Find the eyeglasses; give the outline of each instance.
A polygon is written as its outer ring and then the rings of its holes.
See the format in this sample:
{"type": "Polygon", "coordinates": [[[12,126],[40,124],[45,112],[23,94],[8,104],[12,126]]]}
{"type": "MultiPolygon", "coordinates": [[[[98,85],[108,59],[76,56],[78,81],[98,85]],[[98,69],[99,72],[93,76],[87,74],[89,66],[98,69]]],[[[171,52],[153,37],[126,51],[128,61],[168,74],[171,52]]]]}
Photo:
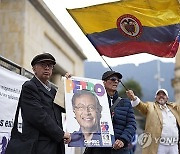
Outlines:
{"type": "Polygon", "coordinates": [[[80,111],[78,112],[82,112],[86,110],[87,108],[87,111],[91,112],[96,110],[96,107],[93,105],[87,105],[89,106],[81,105],[77,105],[79,106],[74,106],[75,110],[80,111]]]}
{"type": "Polygon", "coordinates": [[[49,67],[47,68],[52,69],[54,68],[54,64],[51,63],[41,62],[37,64],[41,65],[41,67],[45,68],[49,67]]]}
{"type": "Polygon", "coordinates": [[[116,81],[120,82],[120,79],[116,77],[111,77],[107,80],[110,80],[114,82],[116,81]]]}

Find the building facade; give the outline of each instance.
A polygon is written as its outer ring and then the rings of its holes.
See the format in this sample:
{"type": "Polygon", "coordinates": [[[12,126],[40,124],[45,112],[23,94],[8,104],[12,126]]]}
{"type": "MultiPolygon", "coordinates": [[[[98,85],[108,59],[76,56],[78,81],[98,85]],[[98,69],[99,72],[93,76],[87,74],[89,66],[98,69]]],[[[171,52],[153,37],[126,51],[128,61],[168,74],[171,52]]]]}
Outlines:
{"type": "MultiPolygon", "coordinates": [[[[56,59],[57,63],[53,71],[51,82],[58,86],[60,83],[61,76],[68,72],[76,76],[84,76],[84,60],[86,60],[86,57],[79,46],[54,15],[43,1],[44,0],[0,0],[0,57],[6,58],[4,59],[11,62],[17,64],[18,68],[22,67],[28,71],[31,75],[32,69],[30,64],[33,57],[38,54],[48,52],[52,54],[56,59]]],[[[74,150],[72,148],[68,150],[70,150],[72,154],[75,153],[82,153],[83,149],[78,148],[74,150]]]]}
{"type": "Polygon", "coordinates": [[[83,53],[80,48],[70,35],[53,14],[42,0],[1,0],[0,7],[0,55],[14,62],[30,71],[31,71],[30,63],[33,57],[38,54],[44,52],[48,52],[52,54],[57,60],[57,64],[53,73],[54,78],[53,82],[56,83],[55,79],[57,78],[56,75],[62,75],[66,72],[69,72],[77,76],[83,76],[84,72],[83,63],[86,57],[83,53]]]}

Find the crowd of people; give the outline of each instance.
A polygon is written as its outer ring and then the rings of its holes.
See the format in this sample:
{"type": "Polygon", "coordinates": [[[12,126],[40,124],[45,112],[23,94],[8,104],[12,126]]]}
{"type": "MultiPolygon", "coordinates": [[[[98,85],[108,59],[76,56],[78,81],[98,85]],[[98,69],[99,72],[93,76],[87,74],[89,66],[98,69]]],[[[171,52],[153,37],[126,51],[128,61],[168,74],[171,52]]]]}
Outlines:
{"type": "MultiPolygon", "coordinates": [[[[180,104],[172,103],[168,102],[168,92],[164,89],[159,89],[155,94],[155,101],[144,103],[136,96],[132,90],[127,90],[126,93],[128,98],[120,98],[117,91],[122,75],[118,72],[112,71],[107,71],[102,74],[102,80],[107,93],[107,97],[109,105],[109,109],[111,114],[115,140],[113,142],[112,147],[101,147],[101,134],[99,121],[101,116],[102,107],[96,95],[89,91],[85,90],[80,90],[72,96],[72,103],[73,111],[80,126],[79,130],[71,133],[63,131],[63,126],[61,113],[65,113],[65,109],[53,103],[57,91],[50,84],[49,80],[56,62],[55,58],[50,53],[44,53],[36,56],[32,59],[31,63],[34,74],[34,76],[31,80],[27,81],[23,84],[19,100],[19,104],[21,108],[23,122],[22,129],[22,136],[23,140],[27,140],[36,139],[34,143],[35,151],[36,154],[65,154],[65,144],[69,144],[71,146],[77,146],[81,147],[84,146],[84,140],[98,139],[100,142],[98,147],[86,147],[84,153],[85,154],[132,154],[133,152],[132,144],[133,140],[136,136],[136,121],[133,108],[136,108],[140,112],[145,115],[146,121],[144,133],[150,134],[151,140],[147,137],[145,141],[151,141],[148,146],[142,148],[142,154],[178,154],[178,147],[180,119],[180,104]]],[[[64,77],[69,78],[72,77],[68,72],[64,77]]]]}

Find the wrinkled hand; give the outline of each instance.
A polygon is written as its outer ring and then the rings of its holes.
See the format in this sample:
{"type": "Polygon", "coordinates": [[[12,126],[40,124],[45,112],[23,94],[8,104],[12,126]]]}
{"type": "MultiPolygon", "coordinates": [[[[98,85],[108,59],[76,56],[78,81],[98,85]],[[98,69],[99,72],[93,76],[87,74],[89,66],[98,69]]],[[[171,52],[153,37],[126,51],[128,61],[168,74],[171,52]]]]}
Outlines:
{"type": "Polygon", "coordinates": [[[67,144],[71,141],[71,138],[70,133],[66,132],[64,134],[63,140],[64,138],[64,143],[67,144]]]}
{"type": "Polygon", "coordinates": [[[66,73],[64,76],[68,79],[69,78],[71,78],[71,74],[67,72],[66,73]]]}
{"type": "Polygon", "coordinates": [[[117,150],[125,146],[124,145],[124,144],[121,140],[117,139],[113,145],[113,149],[117,150]]]}
{"type": "Polygon", "coordinates": [[[133,91],[132,90],[128,90],[127,89],[126,94],[130,100],[135,101],[136,100],[136,96],[135,96],[133,91]]]}

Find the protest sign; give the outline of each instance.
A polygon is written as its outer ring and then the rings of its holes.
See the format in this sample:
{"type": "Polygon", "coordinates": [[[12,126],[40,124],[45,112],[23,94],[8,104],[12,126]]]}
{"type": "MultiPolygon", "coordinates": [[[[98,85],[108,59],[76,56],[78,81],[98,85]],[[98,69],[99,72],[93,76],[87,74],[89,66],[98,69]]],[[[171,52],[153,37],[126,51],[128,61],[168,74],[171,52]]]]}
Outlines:
{"type": "Polygon", "coordinates": [[[111,147],[114,140],[114,134],[112,124],[106,91],[103,84],[102,80],[90,79],[88,78],[72,77],[68,79],[64,79],[65,91],[65,97],[66,115],[67,127],[67,131],[71,133],[72,140],[69,144],[70,147],[111,147]]]}

